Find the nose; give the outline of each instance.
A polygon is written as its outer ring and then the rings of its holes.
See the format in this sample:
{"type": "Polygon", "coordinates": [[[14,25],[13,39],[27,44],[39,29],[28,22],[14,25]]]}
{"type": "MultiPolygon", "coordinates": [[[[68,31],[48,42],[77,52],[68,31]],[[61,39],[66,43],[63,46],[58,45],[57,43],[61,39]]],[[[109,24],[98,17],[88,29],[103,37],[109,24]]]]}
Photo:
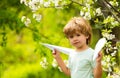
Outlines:
{"type": "Polygon", "coordinates": [[[77,37],[75,35],[73,38],[73,41],[77,41],[77,37]]]}

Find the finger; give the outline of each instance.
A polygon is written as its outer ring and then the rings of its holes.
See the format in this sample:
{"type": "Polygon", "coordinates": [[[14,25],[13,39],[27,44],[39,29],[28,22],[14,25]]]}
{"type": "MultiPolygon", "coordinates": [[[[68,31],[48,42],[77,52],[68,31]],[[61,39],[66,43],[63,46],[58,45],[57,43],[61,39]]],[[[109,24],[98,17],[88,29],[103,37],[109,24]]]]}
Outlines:
{"type": "Polygon", "coordinates": [[[56,50],[54,49],[52,53],[53,54],[55,55],[56,54],[56,50]]]}
{"type": "Polygon", "coordinates": [[[97,59],[99,62],[102,58],[102,52],[99,52],[97,59]]]}
{"type": "Polygon", "coordinates": [[[100,51],[99,56],[102,57],[102,52],[101,53],[100,51]]]}

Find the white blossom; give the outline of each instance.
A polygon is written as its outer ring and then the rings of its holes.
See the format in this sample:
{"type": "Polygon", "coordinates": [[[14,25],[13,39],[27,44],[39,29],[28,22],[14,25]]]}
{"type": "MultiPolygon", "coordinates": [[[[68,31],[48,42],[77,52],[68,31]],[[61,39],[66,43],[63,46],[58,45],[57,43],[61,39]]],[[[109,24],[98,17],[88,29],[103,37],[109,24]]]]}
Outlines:
{"type": "Polygon", "coordinates": [[[22,16],[21,21],[24,22],[25,26],[27,26],[28,27],[31,22],[31,21],[28,17],[24,16],[22,16]]]}
{"type": "Polygon", "coordinates": [[[116,62],[114,62],[113,61],[112,66],[115,66],[116,64],[116,62]]]}
{"type": "Polygon", "coordinates": [[[29,1],[29,3],[28,3],[30,8],[31,8],[34,13],[36,11],[40,8],[40,4],[39,0],[31,0],[33,1],[29,1]]]}
{"type": "Polygon", "coordinates": [[[108,47],[112,47],[112,45],[108,44],[107,43],[108,47]]]}
{"type": "Polygon", "coordinates": [[[115,56],[117,52],[118,51],[113,51],[115,52],[111,53],[111,56],[115,56]]]}
{"type": "Polygon", "coordinates": [[[115,35],[111,34],[110,34],[108,38],[110,40],[114,39],[115,37],[115,35]]]}
{"type": "Polygon", "coordinates": [[[80,15],[83,16],[84,14],[84,12],[82,11],[80,11],[80,15]]]}
{"type": "Polygon", "coordinates": [[[44,7],[49,7],[50,6],[50,2],[44,2],[44,7]]]}
{"type": "Polygon", "coordinates": [[[24,22],[26,18],[26,16],[22,16],[21,21],[24,22]]]}
{"type": "Polygon", "coordinates": [[[113,78],[120,78],[120,75],[113,75],[113,78]]]}
{"type": "Polygon", "coordinates": [[[68,60],[64,60],[65,65],[68,67],[68,60]]]}
{"type": "Polygon", "coordinates": [[[113,2],[114,1],[110,1],[109,3],[114,6],[118,6],[119,5],[117,1],[113,2]]]}
{"type": "Polygon", "coordinates": [[[104,61],[102,61],[102,65],[106,66],[104,65],[108,64],[104,61]]]}
{"type": "Polygon", "coordinates": [[[106,52],[109,53],[109,49],[107,48],[106,47],[106,52]]]}
{"type": "Polygon", "coordinates": [[[21,5],[22,3],[26,2],[26,0],[20,0],[21,5]]]}
{"type": "Polygon", "coordinates": [[[112,22],[110,23],[114,26],[116,26],[120,23],[117,21],[113,21],[115,22],[112,22]]]}
{"type": "Polygon", "coordinates": [[[110,76],[110,71],[108,74],[108,78],[110,78],[111,74],[110,76]]]}
{"type": "Polygon", "coordinates": [[[63,72],[61,68],[59,66],[58,69],[61,71],[59,72],[63,72]]]}
{"type": "Polygon", "coordinates": [[[107,77],[112,78],[120,78],[120,75],[116,74],[114,74],[110,76],[107,77]]]}
{"type": "Polygon", "coordinates": [[[44,0],[39,0],[40,4],[44,4],[44,0]]]}
{"type": "Polygon", "coordinates": [[[102,13],[100,8],[97,8],[96,11],[97,16],[103,15],[102,14],[102,13]]]}
{"type": "Polygon", "coordinates": [[[58,66],[56,60],[54,59],[52,63],[53,68],[54,67],[57,67],[58,66]]]}
{"type": "Polygon", "coordinates": [[[87,8],[90,8],[90,4],[87,3],[85,4],[87,8]]]}
{"type": "Polygon", "coordinates": [[[90,20],[91,18],[91,16],[89,12],[86,12],[84,18],[90,20]]]}
{"type": "Polygon", "coordinates": [[[33,18],[35,18],[39,23],[42,17],[42,15],[38,14],[33,14],[33,18]]]}
{"type": "Polygon", "coordinates": [[[31,22],[32,21],[28,18],[27,17],[24,23],[26,27],[27,26],[28,27],[31,22]]]}
{"type": "Polygon", "coordinates": [[[115,35],[107,33],[104,33],[103,36],[107,38],[109,40],[111,40],[115,38],[115,35]]]}
{"type": "Polygon", "coordinates": [[[21,5],[23,2],[27,7],[28,5],[28,4],[26,0],[20,0],[21,5]]]}
{"type": "Polygon", "coordinates": [[[108,2],[112,5],[114,5],[114,2],[112,1],[108,2]]]}
{"type": "MultiPolygon", "coordinates": [[[[64,62],[66,65],[67,67],[68,65],[68,60],[64,60],[64,62]]],[[[58,69],[61,71],[59,72],[63,72],[61,68],[59,66],[58,69]]]]}
{"type": "Polygon", "coordinates": [[[113,49],[117,49],[117,47],[113,47],[113,49]]]}
{"type": "Polygon", "coordinates": [[[112,68],[110,67],[108,67],[108,71],[111,72],[112,72],[112,68]]]}
{"type": "Polygon", "coordinates": [[[83,11],[86,11],[87,9],[87,7],[83,7],[83,11]]]}
{"type": "Polygon", "coordinates": [[[59,0],[55,0],[55,3],[54,1],[55,6],[58,6],[59,4],[59,0]]]}
{"type": "Polygon", "coordinates": [[[106,61],[109,62],[110,62],[110,57],[107,57],[106,61]]]}
{"type": "Polygon", "coordinates": [[[41,60],[40,64],[45,70],[47,67],[48,63],[46,58],[44,57],[42,61],[41,60]]]}

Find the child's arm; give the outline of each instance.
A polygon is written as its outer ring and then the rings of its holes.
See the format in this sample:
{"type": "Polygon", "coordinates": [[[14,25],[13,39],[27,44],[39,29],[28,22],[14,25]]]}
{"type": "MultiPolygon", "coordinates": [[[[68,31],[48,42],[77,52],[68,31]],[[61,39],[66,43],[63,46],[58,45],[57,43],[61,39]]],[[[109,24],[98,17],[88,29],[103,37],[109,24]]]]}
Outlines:
{"type": "Polygon", "coordinates": [[[102,67],[101,63],[102,57],[102,53],[100,51],[96,60],[96,65],[93,71],[94,73],[94,78],[102,78],[102,67]]]}
{"type": "Polygon", "coordinates": [[[66,75],[70,76],[70,71],[66,66],[61,57],[59,52],[56,50],[55,49],[53,55],[56,60],[58,64],[62,70],[66,75]]]}

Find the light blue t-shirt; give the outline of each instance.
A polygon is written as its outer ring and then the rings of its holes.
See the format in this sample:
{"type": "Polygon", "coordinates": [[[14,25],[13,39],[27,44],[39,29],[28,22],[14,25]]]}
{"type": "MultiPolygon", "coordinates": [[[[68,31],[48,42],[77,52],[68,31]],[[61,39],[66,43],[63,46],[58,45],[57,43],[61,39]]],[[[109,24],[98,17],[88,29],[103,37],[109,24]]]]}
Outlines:
{"type": "Polygon", "coordinates": [[[68,67],[70,70],[71,74],[71,78],[94,78],[93,75],[93,69],[95,66],[95,60],[93,63],[93,56],[94,50],[91,48],[89,48],[81,52],[72,52],[70,53],[68,63],[69,61],[68,67]]]}

